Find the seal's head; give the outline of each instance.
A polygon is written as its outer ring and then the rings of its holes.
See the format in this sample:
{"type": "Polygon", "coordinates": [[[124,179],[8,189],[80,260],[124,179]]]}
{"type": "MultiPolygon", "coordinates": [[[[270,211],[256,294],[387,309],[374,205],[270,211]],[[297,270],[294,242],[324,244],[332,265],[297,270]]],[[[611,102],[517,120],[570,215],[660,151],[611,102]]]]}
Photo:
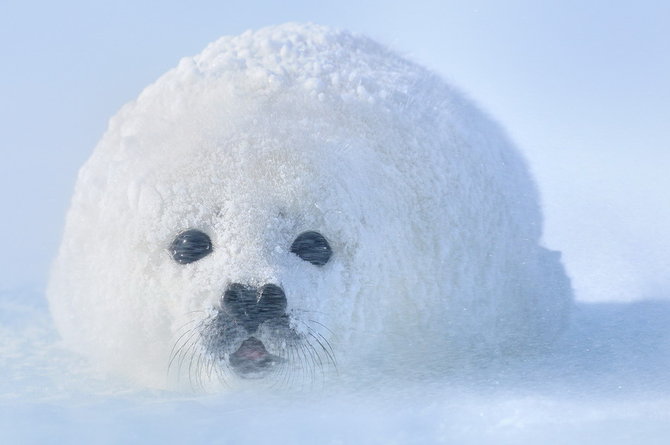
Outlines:
{"type": "Polygon", "coordinates": [[[535,189],[522,159],[494,124],[436,76],[362,36],[311,25],[290,24],[218,40],[196,57],[185,59],[119,112],[80,174],[48,293],[55,322],[67,343],[109,368],[149,386],[164,387],[178,381],[207,382],[254,377],[274,381],[325,373],[336,361],[342,371],[362,366],[426,367],[460,355],[520,348],[549,339],[560,329],[571,292],[557,253],[540,248],[541,220],[535,189]]]}

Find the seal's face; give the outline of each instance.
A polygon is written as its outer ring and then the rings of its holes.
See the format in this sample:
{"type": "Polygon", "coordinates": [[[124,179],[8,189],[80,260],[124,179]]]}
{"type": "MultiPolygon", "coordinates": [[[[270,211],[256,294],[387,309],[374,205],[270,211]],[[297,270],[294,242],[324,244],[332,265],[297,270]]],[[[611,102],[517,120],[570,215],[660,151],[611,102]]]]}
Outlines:
{"type": "MultiPolygon", "coordinates": [[[[269,282],[260,287],[230,282],[222,295],[210,318],[198,328],[203,347],[201,353],[206,354],[209,363],[231,368],[240,378],[263,377],[299,356],[309,361],[311,366],[316,366],[316,362],[323,363],[322,355],[334,364],[333,352],[327,339],[298,316],[291,316],[287,311],[287,297],[282,287],[269,282]],[[291,327],[297,323],[305,323],[308,332],[303,333],[291,327]],[[265,343],[275,352],[269,352],[265,343]]],[[[168,250],[176,263],[184,265],[193,263],[212,253],[213,247],[209,236],[200,230],[191,229],[178,234],[168,250]]],[[[332,250],[327,240],[318,232],[308,231],[300,234],[292,243],[290,251],[301,259],[317,267],[325,266],[332,257],[332,250]]],[[[176,359],[179,365],[185,356],[183,348],[189,342],[181,336],[176,343],[172,353],[171,362],[176,359]]]]}
{"type": "MultiPolygon", "coordinates": [[[[169,378],[174,381],[200,384],[219,379],[229,383],[234,378],[305,381],[334,369],[340,350],[350,350],[346,343],[359,322],[352,319],[357,311],[355,297],[360,290],[360,281],[352,272],[367,273],[366,267],[375,267],[374,262],[359,259],[358,239],[365,231],[357,220],[371,203],[364,198],[358,198],[360,174],[370,175],[360,163],[356,169],[317,148],[324,143],[306,136],[298,129],[292,137],[284,127],[281,140],[265,130],[265,145],[276,147],[261,154],[256,152],[253,139],[237,143],[242,151],[236,160],[227,150],[213,148],[207,155],[185,158],[177,167],[165,164],[146,177],[149,184],[168,184],[180,174],[176,169],[201,173],[182,184],[183,199],[159,207],[159,213],[141,218],[144,234],[152,233],[152,221],[160,219],[174,229],[151,239],[152,249],[161,264],[161,273],[151,272],[150,294],[162,296],[145,304],[169,311],[171,344],[167,361],[169,378]],[[298,151],[285,142],[299,136],[303,147],[298,151]],[[320,155],[306,155],[303,144],[315,144],[306,152],[320,155]],[[343,171],[349,171],[345,178],[335,179],[343,171]]],[[[351,140],[336,141],[338,145],[356,143],[351,140]]],[[[362,310],[366,303],[357,302],[362,310]]]]}

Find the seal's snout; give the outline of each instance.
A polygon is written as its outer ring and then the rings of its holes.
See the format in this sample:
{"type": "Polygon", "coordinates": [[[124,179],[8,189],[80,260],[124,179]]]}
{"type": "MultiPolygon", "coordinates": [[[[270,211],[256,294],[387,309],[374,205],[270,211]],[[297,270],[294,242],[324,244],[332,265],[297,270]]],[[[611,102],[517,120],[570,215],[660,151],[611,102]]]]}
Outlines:
{"type": "Polygon", "coordinates": [[[225,290],[222,300],[222,306],[224,310],[246,329],[249,334],[253,333],[258,329],[259,325],[269,320],[281,317],[285,314],[287,303],[286,297],[284,292],[279,286],[272,284],[267,284],[258,289],[253,287],[237,283],[233,283],[225,290]]]}
{"type": "MultiPolygon", "coordinates": [[[[233,283],[226,290],[222,298],[222,308],[235,322],[243,327],[250,335],[256,332],[261,324],[270,320],[281,320],[285,318],[287,303],[285,293],[278,285],[268,284],[258,288],[237,283],[233,283]]],[[[237,374],[243,377],[261,377],[274,365],[281,362],[281,358],[269,353],[262,342],[255,337],[249,336],[229,358],[230,364],[237,374]]]]}

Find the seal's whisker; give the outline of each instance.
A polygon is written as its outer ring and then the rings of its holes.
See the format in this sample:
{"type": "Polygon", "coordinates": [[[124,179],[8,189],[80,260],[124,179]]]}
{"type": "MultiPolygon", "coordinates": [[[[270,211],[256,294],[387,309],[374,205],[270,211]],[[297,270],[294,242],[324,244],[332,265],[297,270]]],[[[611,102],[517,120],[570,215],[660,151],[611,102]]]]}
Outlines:
{"type": "Polygon", "coordinates": [[[227,360],[220,360],[220,362],[223,362],[225,367],[225,371],[220,367],[216,367],[219,372],[220,378],[226,385],[228,384],[226,378],[226,377],[230,372],[230,368],[229,364],[227,360]]]}
{"type": "Polygon", "coordinates": [[[330,343],[318,330],[311,330],[311,332],[312,332],[322,339],[323,341],[327,346],[332,356],[331,358],[333,361],[336,365],[335,354],[331,344],[330,343]]]}
{"type": "Polygon", "coordinates": [[[299,340],[294,340],[292,343],[292,356],[296,358],[294,358],[295,363],[299,366],[299,373],[294,373],[292,381],[292,386],[296,380],[300,378],[301,385],[306,377],[306,364],[303,360],[303,356],[299,352],[300,343],[299,340]]]}
{"type": "Polygon", "coordinates": [[[179,357],[182,350],[189,342],[193,337],[197,331],[196,330],[197,327],[194,327],[182,334],[177,340],[174,345],[170,354],[170,358],[167,369],[168,375],[174,361],[179,357]],[[190,336],[184,340],[182,344],[178,346],[184,337],[189,334],[190,332],[190,336]]]}
{"type": "Polygon", "coordinates": [[[205,387],[203,379],[203,366],[202,368],[203,361],[203,357],[204,355],[202,351],[202,348],[198,348],[198,358],[196,362],[196,372],[197,382],[201,390],[204,390],[205,387]]]}
{"type": "Polygon", "coordinates": [[[301,358],[297,353],[297,342],[294,339],[287,341],[286,348],[287,359],[291,366],[286,366],[286,377],[285,377],[287,385],[291,386],[295,386],[295,382],[299,372],[302,372],[301,362],[301,358]]]}
{"type": "Polygon", "coordinates": [[[225,366],[225,372],[224,374],[223,369],[219,368],[221,371],[221,377],[226,383],[226,376],[230,374],[231,370],[228,361],[226,361],[224,362],[225,366]]]}
{"type": "MultiPolygon", "coordinates": [[[[183,340],[179,346],[172,355],[173,360],[177,358],[184,352],[184,348],[187,348],[190,344],[191,341],[196,334],[197,333],[196,328],[192,328],[179,338],[183,340]]],[[[177,344],[174,345],[177,346],[177,344]]]]}
{"type": "MultiPolygon", "coordinates": [[[[320,355],[313,345],[310,341],[306,341],[306,344],[313,350],[315,355],[318,360],[320,367],[323,368],[323,363],[321,359],[320,355]]],[[[325,353],[325,350],[323,346],[315,335],[310,332],[309,335],[317,341],[317,342],[324,351],[325,353]]]]}
{"type": "Polygon", "coordinates": [[[333,331],[325,325],[322,323],[315,320],[311,320],[310,318],[309,322],[314,323],[322,327],[328,331],[331,335],[335,335],[333,331]]]}
{"type": "Polygon", "coordinates": [[[208,311],[202,310],[194,310],[186,312],[185,311],[185,315],[193,314],[198,313],[205,313],[208,311]]]}
{"type": "Polygon", "coordinates": [[[296,345],[296,353],[300,355],[302,374],[301,372],[302,379],[300,380],[301,390],[306,384],[306,382],[312,378],[312,370],[308,359],[304,351],[304,347],[302,342],[296,345]]]}
{"type": "Polygon", "coordinates": [[[334,353],[330,344],[321,334],[316,331],[312,332],[309,333],[317,342],[327,356],[337,372],[338,372],[337,366],[337,362],[335,358],[334,353]],[[327,344],[328,348],[326,348],[316,335],[317,335],[327,344]]]}
{"type": "Polygon", "coordinates": [[[215,373],[217,379],[222,380],[218,374],[219,367],[215,365],[217,364],[217,360],[215,356],[211,353],[206,353],[206,361],[205,368],[206,374],[208,381],[212,381],[214,378],[215,373]]]}
{"type": "Polygon", "coordinates": [[[189,347],[186,353],[191,355],[190,356],[188,371],[189,382],[193,390],[196,387],[193,383],[192,367],[193,367],[194,358],[198,351],[197,350],[198,341],[196,340],[195,339],[189,347]]]}
{"type": "Polygon", "coordinates": [[[201,345],[200,354],[198,365],[198,370],[200,381],[202,391],[206,391],[207,386],[210,380],[208,367],[209,367],[210,358],[206,351],[201,345]]]}
{"type": "Polygon", "coordinates": [[[207,354],[206,357],[206,362],[204,366],[204,368],[205,374],[209,382],[212,380],[212,376],[214,359],[213,359],[211,354],[207,354]]]}
{"type": "Polygon", "coordinates": [[[198,323],[198,322],[202,323],[202,320],[198,319],[193,319],[191,320],[186,322],[178,328],[177,328],[176,332],[178,332],[185,328],[187,328],[185,327],[194,323],[198,323]]]}
{"type": "MultiPolygon", "coordinates": [[[[283,363],[279,363],[273,370],[271,375],[271,379],[273,383],[269,386],[272,388],[280,387],[286,377],[287,373],[287,366],[283,363]]],[[[282,353],[284,354],[286,353],[286,349],[282,347],[282,353]]]]}
{"type": "Polygon", "coordinates": [[[278,387],[285,382],[285,380],[288,385],[288,378],[289,374],[288,369],[289,367],[286,362],[287,360],[290,364],[290,360],[288,356],[289,350],[285,344],[281,347],[281,352],[285,359],[285,360],[282,364],[281,362],[273,372],[274,383],[271,387],[278,387]]]}
{"type": "MultiPolygon", "coordinates": [[[[302,322],[307,329],[310,336],[313,336],[327,355],[331,363],[335,368],[337,373],[337,362],[335,358],[335,354],[333,349],[330,343],[319,331],[314,329],[305,322],[306,321],[298,320],[302,322]],[[319,336],[323,341],[323,343],[319,339],[315,337],[315,334],[319,336]],[[328,346],[327,348],[322,344],[324,343],[328,346]]],[[[326,326],[321,323],[317,322],[313,320],[308,320],[323,327],[331,332],[326,326]]]]}
{"type": "MultiPolygon", "coordinates": [[[[180,378],[181,378],[182,374],[182,367],[184,364],[189,353],[191,344],[189,344],[188,348],[185,350],[183,356],[181,357],[180,358],[178,370],[180,378]]],[[[189,382],[192,389],[191,377],[189,373],[188,378],[189,376],[189,382]]]]}
{"type": "MultiPolygon", "coordinates": [[[[173,358],[173,353],[174,355],[175,350],[184,336],[188,335],[195,328],[190,328],[179,336],[175,342],[170,352],[170,357],[173,358]]],[[[180,328],[181,329],[184,327],[180,328]]],[[[169,365],[168,368],[169,370],[169,365]]]]}
{"type": "Polygon", "coordinates": [[[194,338],[197,333],[197,329],[193,329],[190,336],[186,339],[182,345],[175,354],[175,357],[178,357],[178,367],[177,371],[178,375],[181,375],[181,369],[186,356],[192,345],[195,341],[194,338]]]}
{"type": "Polygon", "coordinates": [[[203,365],[204,355],[202,345],[198,342],[194,342],[194,347],[191,356],[191,362],[189,366],[189,377],[191,380],[191,373],[193,376],[192,378],[195,384],[193,385],[194,389],[197,389],[204,392],[205,386],[203,379],[203,365]]]}
{"type": "Polygon", "coordinates": [[[201,371],[201,378],[203,382],[203,390],[207,390],[211,385],[211,374],[210,369],[211,357],[203,350],[201,354],[202,358],[201,371]]]}
{"type": "Polygon", "coordinates": [[[311,350],[312,360],[314,364],[315,372],[315,377],[312,385],[312,389],[318,382],[316,374],[320,374],[320,381],[322,385],[325,381],[325,372],[322,359],[319,353],[308,339],[306,342],[310,350],[311,350]],[[317,368],[317,361],[319,366],[317,368]]]}
{"type": "Polygon", "coordinates": [[[282,365],[281,382],[286,384],[286,386],[290,386],[295,373],[291,371],[295,368],[295,358],[293,352],[293,341],[286,341],[282,350],[285,356],[285,361],[282,365]]]}
{"type": "MultiPolygon", "coordinates": [[[[316,366],[316,361],[318,361],[322,384],[325,383],[325,372],[322,360],[320,355],[316,349],[314,347],[309,340],[305,340],[307,341],[305,342],[308,346],[309,350],[311,350],[312,359],[316,366]]],[[[311,333],[310,335],[316,339],[311,333]]]]}
{"type": "Polygon", "coordinates": [[[308,356],[309,352],[306,347],[305,342],[301,342],[300,345],[300,350],[304,357],[305,361],[308,366],[310,377],[310,382],[313,382],[315,378],[315,365],[313,360],[308,356]]]}
{"type": "Polygon", "coordinates": [[[225,356],[218,356],[210,353],[211,360],[211,364],[210,373],[214,372],[219,383],[225,386],[229,386],[228,381],[226,377],[230,370],[228,363],[225,356]]]}
{"type": "Polygon", "coordinates": [[[210,371],[211,373],[213,372],[216,378],[221,384],[226,385],[226,380],[224,374],[224,370],[225,362],[223,367],[219,364],[225,360],[212,356],[212,363],[210,371]]]}
{"type": "Polygon", "coordinates": [[[292,343],[287,350],[288,357],[290,365],[286,365],[285,377],[286,385],[290,387],[295,384],[296,376],[297,357],[295,352],[295,348],[292,343]]]}
{"type": "Polygon", "coordinates": [[[199,355],[196,347],[193,347],[192,349],[190,361],[189,366],[189,380],[195,382],[192,385],[192,390],[196,390],[198,387],[198,375],[197,362],[199,355]]]}

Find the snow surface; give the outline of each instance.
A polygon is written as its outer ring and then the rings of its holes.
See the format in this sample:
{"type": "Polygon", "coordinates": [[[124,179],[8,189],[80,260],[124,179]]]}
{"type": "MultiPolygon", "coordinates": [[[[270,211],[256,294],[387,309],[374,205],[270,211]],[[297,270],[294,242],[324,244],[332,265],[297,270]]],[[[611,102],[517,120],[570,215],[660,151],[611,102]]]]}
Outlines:
{"type": "MultiPolygon", "coordinates": [[[[362,382],[360,387],[300,394],[238,392],[221,396],[189,396],[160,392],[137,391],[98,373],[59,346],[41,287],[0,291],[0,442],[4,443],[315,443],[623,443],[666,444],[670,437],[670,381],[668,369],[670,310],[670,286],[667,273],[669,238],[660,221],[667,221],[667,200],[658,189],[667,190],[667,158],[641,159],[635,153],[623,156],[608,152],[606,160],[594,153],[576,157],[544,152],[532,154],[533,166],[540,180],[553,247],[563,249],[566,264],[575,282],[578,297],[599,303],[578,302],[569,330],[551,353],[536,358],[423,382],[362,382]],[[596,254],[584,250],[586,236],[603,248],[596,254]],[[569,173],[581,171],[581,178],[569,173]]],[[[41,223],[53,226],[53,219],[41,223]]]]}
{"type": "Polygon", "coordinates": [[[0,295],[0,390],[0,430],[5,443],[431,443],[666,443],[670,428],[669,339],[670,303],[662,301],[578,304],[569,331],[550,353],[520,362],[516,360],[421,381],[363,381],[346,387],[297,392],[239,390],[223,395],[198,396],[156,391],[139,391],[87,368],[86,364],[58,346],[57,338],[41,293],[30,289],[0,295]]]}

